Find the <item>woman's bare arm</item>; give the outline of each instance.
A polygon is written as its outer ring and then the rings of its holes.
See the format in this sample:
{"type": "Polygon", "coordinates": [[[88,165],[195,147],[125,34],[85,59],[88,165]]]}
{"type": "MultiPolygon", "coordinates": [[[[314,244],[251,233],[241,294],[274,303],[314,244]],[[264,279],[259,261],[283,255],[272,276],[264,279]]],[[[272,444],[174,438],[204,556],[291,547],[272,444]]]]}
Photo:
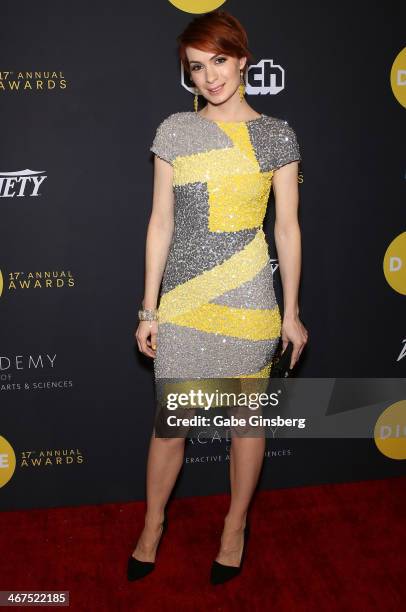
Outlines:
{"type": "Polygon", "coordinates": [[[147,231],[146,240],[145,285],[143,307],[148,309],[157,308],[159,289],[166,263],[174,227],[174,203],[173,180],[173,167],[155,154],[154,161],[154,176],[152,210],[147,231]]]}
{"type": "Polygon", "coordinates": [[[294,346],[290,365],[292,369],[299,357],[308,339],[308,332],[299,318],[299,309],[298,298],[301,268],[301,233],[298,218],[299,192],[298,183],[298,161],[293,161],[277,169],[273,176],[273,188],[275,196],[275,208],[276,212],[274,234],[283,289],[284,311],[281,334],[284,350],[290,340],[294,346]]]}
{"type": "Polygon", "coordinates": [[[281,167],[273,174],[273,186],[275,197],[275,223],[274,234],[278,257],[279,266],[283,290],[285,316],[299,315],[298,295],[301,267],[301,234],[298,219],[299,194],[298,185],[298,162],[294,161],[281,167]]]}
{"type": "MultiPolygon", "coordinates": [[[[146,235],[145,280],[144,296],[142,303],[143,309],[156,309],[158,301],[159,290],[166,264],[174,228],[174,203],[173,180],[173,168],[170,163],[155,155],[154,160],[154,175],[152,209],[146,235]]],[[[139,350],[148,356],[155,357],[155,353],[157,338],[157,322],[141,321],[135,333],[139,350]]]]}

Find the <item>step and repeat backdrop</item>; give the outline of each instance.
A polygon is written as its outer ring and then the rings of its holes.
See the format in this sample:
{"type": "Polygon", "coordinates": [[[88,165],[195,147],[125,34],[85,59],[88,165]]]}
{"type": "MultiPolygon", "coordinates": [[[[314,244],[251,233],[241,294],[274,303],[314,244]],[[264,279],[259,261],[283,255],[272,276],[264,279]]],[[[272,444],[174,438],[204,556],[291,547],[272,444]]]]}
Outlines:
{"type": "MultiPolygon", "coordinates": [[[[296,371],[296,378],[377,377],[403,379],[406,361],[405,297],[406,293],[405,160],[406,54],[404,30],[395,5],[365,2],[356,3],[207,1],[104,2],[32,3],[24,1],[1,3],[0,104],[2,120],[0,143],[0,508],[4,510],[145,499],[145,465],[155,409],[152,361],[139,353],[133,336],[144,290],[145,238],[152,203],[153,155],[149,150],[158,124],[170,113],[193,109],[193,92],[177,58],[176,37],[195,15],[222,7],[237,17],[246,28],[253,57],[246,81],[247,101],[256,111],[285,119],[295,129],[302,153],[299,180],[303,256],[299,314],[310,335],[296,371]]],[[[389,453],[378,443],[379,429],[368,438],[268,439],[260,488],[284,487],[395,476],[405,473],[406,409],[402,401],[384,422],[397,432],[398,453],[389,453]]],[[[173,496],[205,495],[228,491],[229,439],[187,438],[184,465],[173,496]]],[[[265,227],[274,269],[275,290],[282,310],[282,292],[273,235],[274,201],[270,197],[265,227]]]]}

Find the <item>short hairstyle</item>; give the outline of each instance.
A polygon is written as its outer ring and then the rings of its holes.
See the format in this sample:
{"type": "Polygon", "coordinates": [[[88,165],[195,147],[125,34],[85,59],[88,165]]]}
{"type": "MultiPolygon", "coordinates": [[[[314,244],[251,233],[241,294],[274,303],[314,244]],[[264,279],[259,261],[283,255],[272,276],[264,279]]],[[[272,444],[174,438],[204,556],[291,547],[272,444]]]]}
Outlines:
{"type": "Polygon", "coordinates": [[[215,10],[194,18],[177,38],[178,48],[178,53],[184,69],[190,77],[191,73],[186,52],[186,47],[193,47],[201,50],[218,54],[223,53],[229,56],[238,58],[247,57],[247,61],[243,72],[247,70],[249,61],[254,57],[248,48],[248,39],[246,31],[238,20],[225,10],[215,10]]]}

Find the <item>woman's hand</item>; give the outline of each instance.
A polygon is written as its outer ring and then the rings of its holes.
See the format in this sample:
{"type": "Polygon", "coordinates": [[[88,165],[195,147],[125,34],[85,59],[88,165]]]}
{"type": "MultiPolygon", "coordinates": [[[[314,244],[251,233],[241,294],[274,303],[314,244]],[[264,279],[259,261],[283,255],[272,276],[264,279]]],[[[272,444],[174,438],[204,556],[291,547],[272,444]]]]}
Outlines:
{"type": "Polygon", "coordinates": [[[158,322],[155,320],[151,321],[140,321],[139,325],[134,335],[137,341],[139,350],[147,356],[154,358],[156,357],[157,334],[158,330],[158,322]]]}
{"type": "Polygon", "coordinates": [[[290,365],[290,370],[294,367],[298,360],[304,347],[308,340],[308,333],[302,322],[300,320],[298,315],[290,317],[284,317],[281,330],[282,346],[282,353],[290,340],[293,343],[293,347],[290,365]]]}

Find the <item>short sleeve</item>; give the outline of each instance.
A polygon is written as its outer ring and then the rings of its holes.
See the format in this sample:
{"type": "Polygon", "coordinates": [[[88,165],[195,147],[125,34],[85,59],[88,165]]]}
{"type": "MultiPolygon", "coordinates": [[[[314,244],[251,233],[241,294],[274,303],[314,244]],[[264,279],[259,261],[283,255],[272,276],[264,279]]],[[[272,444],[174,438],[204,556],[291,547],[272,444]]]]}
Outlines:
{"type": "Polygon", "coordinates": [[[150,150],[158,156],[173,165],[173,161],[176,156],[176,131],[173,125],[172,116],[169,116],[158,125],[150,150]]]}
{"type": "Polygon", "coordinates": [[[276,161],[275,170],[293,161],[301,161],[301,155],[299,146],[295,132],[287,121],[281,120],[278,126],[276,138],[277,142],[276,153],[276,161]]]}

